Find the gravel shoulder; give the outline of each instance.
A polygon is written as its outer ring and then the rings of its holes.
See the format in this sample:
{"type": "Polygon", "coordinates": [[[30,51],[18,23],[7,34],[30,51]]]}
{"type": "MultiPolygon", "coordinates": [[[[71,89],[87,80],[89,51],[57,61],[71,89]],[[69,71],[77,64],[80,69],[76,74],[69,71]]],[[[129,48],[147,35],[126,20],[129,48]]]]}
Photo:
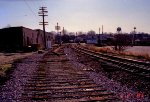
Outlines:
{"type": "MultiPolygon", "coordinates": [[[[38,64],[37,62],[41,60],[43,56],[46,52],[42,54],[34,53],[32,53],[24,55],[24,57],[19,55],[16,55],[19,57],[11,58],[14,60],[16,58],[22,58],[26,57],[26,58],[19,61],[15,63],[14,64],[13,68],[14,66],[13,72],[9,75],[9,79],[2,85],[0,85],[0,101],[3,102],[19,102],[19,98],[20,98],[23,91],[23,89],[22,85],[24,85],[27,81],[29,77],[28,76],[32,75],[36,69],[38,64]]],[[[12,61],[8,59],[7,61],[12,61]]]]}

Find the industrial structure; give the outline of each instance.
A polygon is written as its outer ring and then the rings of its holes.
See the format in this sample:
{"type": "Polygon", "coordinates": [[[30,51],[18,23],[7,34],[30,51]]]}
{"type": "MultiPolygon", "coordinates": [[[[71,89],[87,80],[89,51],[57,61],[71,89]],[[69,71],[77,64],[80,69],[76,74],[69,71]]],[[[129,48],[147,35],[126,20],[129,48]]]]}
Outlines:
{"type": "MultiPolygon", "coordinates": [[[[35,47],[40,49],[44,49],[45,48],[45,44],[43,31],[39,29],[34,29],[36,30],[31,29],[21,26],[19,27],[12,27],[0,29],[0,50],[21,50],[28,47],[35,47]]],[[[52,43],[53,45],[53,41],[54,39],[53,34],[52,34],[48,32],[44,33],[46,34],[46,48],[51,48],[52,43]]]]}

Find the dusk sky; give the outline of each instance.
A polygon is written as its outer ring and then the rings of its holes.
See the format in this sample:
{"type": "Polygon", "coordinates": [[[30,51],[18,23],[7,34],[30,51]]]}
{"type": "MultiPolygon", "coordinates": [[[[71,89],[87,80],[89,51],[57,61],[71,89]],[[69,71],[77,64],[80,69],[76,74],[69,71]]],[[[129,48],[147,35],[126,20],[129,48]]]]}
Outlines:
{"type": "Polygon", "coordinates": [[[137,32],[143,32],[150,33],[150,0],[0,0],[0,28],[3,28],[9,25],[14,26],[22,26],[33,29],[38,29],[38,28],[42,29],[42,25],[41,27],[38,22],[42,20],[40,16],[38,16],[39,8],[39,7],[44,6],[46,6],[48,11],[48,17],[46,17],[46,21],[50,22],[49,23],[49,25],[45,27],[47,31],[55,31],[55,26],[57,22],[58,22],[61,27],[65,27],[66,30],[70,32],[76,32],[81,31],[86,32],[90,30],[95,30],[98,34],[98,30],[103,24],[104,28],[104,32],[116,32],[116,27],[121,27],[123,32],[125,32],[129,33],[133,30],[134,26],[137,28],[137,32]]]}

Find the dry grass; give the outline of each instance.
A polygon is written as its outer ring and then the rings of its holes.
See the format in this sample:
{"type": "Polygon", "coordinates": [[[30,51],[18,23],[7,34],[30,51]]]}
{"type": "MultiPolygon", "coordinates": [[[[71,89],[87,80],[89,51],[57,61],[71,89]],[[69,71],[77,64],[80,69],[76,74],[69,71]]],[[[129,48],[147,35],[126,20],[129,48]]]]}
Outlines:
{"type": "Polygon", "coordinates": [[[125,55],[136,57],[138,59],[144,59],[148,61],[150,61],[150,56],[146,53],[142,54],[136,53],[130,53],[132,52],[128,53],[125,55]]]}
{"type": "Polygon", "coordinates": [[[11,69],[12,65],[11,63],[14,63],[15,61],[19,61],[24,58],[33,54],[35,52],[32,52],[28,53],[17,53],[13,54],[10,56],[5,56],[5,53],[2,53],[0,56],[0,77],[4,77],[2,76],[6,77],[5,76],[8,70],[9,71],[11,69]]]}
{"type": "Polygon", "coordinates": [[[108,53],[121,56],[124,57],[136,59],[141,59],[145,60],[150,61],[150,56],[146,53],[141,54],[137,53],[127,52],[119,52],[115,51],[110,48],[106,47],[103,47],[99,48],[101,47],[96,47],[91,45],[87,45],[83,46],[82,44],[82,47],[84,47],[90,50],[92,50],[96,52],[108,53]]]}
{"type": "Polygon", "coordinates": [[[0,65],[0,76],[5,76],[6,75],[6,71],[8,71],[12,66],[12,64],[2,64],[4,65],[0,65]]]}
{"type": "Polygon", "coordinates": [[[86,48],[88,48],[86,49],[92,50],[96,52],[111,53],[113,51],[111,49],[107,47],[102,47],[104,48],[97,47],[90,45],[87,46],[81,46],[86,48]]]}

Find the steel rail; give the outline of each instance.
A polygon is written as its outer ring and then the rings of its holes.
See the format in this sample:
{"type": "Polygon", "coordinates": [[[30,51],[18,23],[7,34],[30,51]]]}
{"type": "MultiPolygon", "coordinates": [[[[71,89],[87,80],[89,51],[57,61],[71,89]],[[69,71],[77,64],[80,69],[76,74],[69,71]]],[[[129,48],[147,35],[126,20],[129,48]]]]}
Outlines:
{"type": "Polygon", "coordinates": [[[107,65],[121,69],[126,71],[131,72],[135,74],[137,74],[145,77],[150,78],[150,63],[148,63],[140,61],[130,59],[118,57],[119,56],[115,56],[107,54],[100,53],[92,51],[88,49],[83,48],[78,46],[74,46],[71,48],[73,48],[77,51],[88,55],[96,58],[102,63],[107,65]]]}

